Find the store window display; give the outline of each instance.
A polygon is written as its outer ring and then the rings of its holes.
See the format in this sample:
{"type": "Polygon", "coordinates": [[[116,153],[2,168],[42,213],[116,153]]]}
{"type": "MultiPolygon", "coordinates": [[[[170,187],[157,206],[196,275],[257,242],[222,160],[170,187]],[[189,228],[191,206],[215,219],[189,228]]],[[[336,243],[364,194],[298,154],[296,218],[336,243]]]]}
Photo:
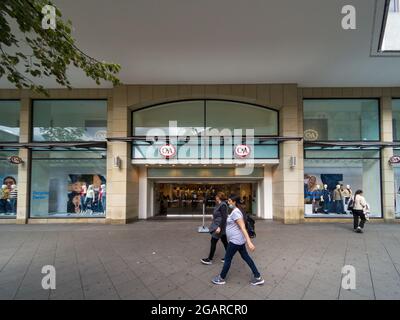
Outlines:
{"type": "Polygon", "coordinates": [[[348,208],[349,201],[353,194],[352,190],[359,189],[363,190],[371,211],[370,217],[382,217],[381,205],[380,168],[379,152],[365,152],[362,154],[355,152],[337,151],[333,152],[321,151],[306,152],[305,166],[304,189],[305,217],[351,217],[351,212],[348,208]],[[335,156],[338,158],[327,158],[331,156],[335,156]],[[371,181],[377,181],[377,183],[371,183],[371,181]]]}
{"type": "Polygon", "coordinates": [[[0,218],[11,218],[16,216],[17,206],[18,189],[17,185],[18,171],[18,166],[9,162],[7,158],[15,154],[16,151],[0,151],[0,218]]]}
{"type": "Polygon", "coordinates": [[[96,151],[33,151],[32,155],[31,198],[31,217],[104,217],[106,212],[106,162],[104,153],[96,151]]]}

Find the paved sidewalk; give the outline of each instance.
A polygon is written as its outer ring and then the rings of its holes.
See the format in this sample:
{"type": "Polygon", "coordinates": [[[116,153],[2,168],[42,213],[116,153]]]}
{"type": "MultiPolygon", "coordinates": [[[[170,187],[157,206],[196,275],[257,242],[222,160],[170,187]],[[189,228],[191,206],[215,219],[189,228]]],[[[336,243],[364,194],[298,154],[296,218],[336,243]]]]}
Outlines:
{"type": "Polygon", "coordinates": [[[209,235],[196,233],[200,221],[145,221],[122,226],[90,225],[0,225],[0,299],[305,299],[400,299],[400,224],[367,224],[365,234],[353,234],[350,224],[319,224],[285,225],[273,222],[257,221],[256,251],[253,256],[266,281],[265,286],[253,287],[249,285],[250,271],[237,254],[235,258],[225,286],[213,286],[209,280],[221,270],[222,244],[218,244],[215,263],[211,266],[200,265],[200,258],[206,257],[209,246],[209,235]],[[357,289],[350,291],[341,289],[341,267],[349,264],[356,268],[357,289]],[[42,277],[41,270],[43,265],[55,265],[57,273],[56,290],[46,291],[41,288],[42,277]]]}

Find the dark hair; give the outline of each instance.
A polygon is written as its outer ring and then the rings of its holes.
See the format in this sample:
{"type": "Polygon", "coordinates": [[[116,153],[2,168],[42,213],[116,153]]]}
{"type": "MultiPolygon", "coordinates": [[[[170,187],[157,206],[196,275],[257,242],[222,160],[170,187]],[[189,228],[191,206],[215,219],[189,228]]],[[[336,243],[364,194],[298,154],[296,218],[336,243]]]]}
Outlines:
{"type": "Polygon", "coordinates": [[[361,190],[357,190],[355,193],[354,198],[354,200],[356,196],[361,194],[364,192],[361,190]]]}
{"type": "Polygon", "coordinates": [[[233,201],[237,206],[241,204],[241,198],[238,196],[234,194],[231,194],[229,197],[229,199],[233,201]]]}
{"type": "Polygon", "coordinates": [[[94,174],[93,176],[92,183],[94,179],[94,176],[98,176],[101,182],[101,184],[105,184],[106,182],[106,180],[103,175],[99,174],[94,174]]]}
{"type": "Polygon", "coordinates": [[[11,176],[8,176],[3,179],[3,184],[5,184],[5,181],[8,179],[10,179],[14,181],[14,184],[16,184],[16,179],[15,178],[11,176]]]}
{"type": "Polygon", "coordinates": [[[226,200],[226,196],[225,193],[221,192],[218,192],[216,196],[222,201],[225,201],[226,200]]]}
{"type": "Polygon", "coordinates": [[[69,193],[68,196],[68,201],[72,201],[73,198],[77,196],[80,196],[80,193],[73,191],[69,193]]]}
{"type": "Polygon", "coordinates": [[[241,211],[243,215],[245,215],[246,209],[244,203],[240,197],[240,196],[235,195],[233,194],[228,198],[235,202],[236,207],[241,211]]]}

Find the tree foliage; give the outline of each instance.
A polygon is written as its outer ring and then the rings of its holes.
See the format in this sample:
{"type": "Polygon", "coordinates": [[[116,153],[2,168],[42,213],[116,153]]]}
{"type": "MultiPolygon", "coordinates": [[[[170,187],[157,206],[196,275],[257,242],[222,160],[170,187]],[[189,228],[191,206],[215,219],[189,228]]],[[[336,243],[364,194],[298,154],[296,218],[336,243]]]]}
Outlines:
{"type": "Polygon", "coordinates": [[[0,79],[4,76],[19,89],[26,88],[48,95],[43,86],[37,83],[38,79],[46,77],[54,77],[57,83],[65,87],[72,88],[67,75],[68,68],[72,65],[84,71],[87,77],[92,78],[99,85],[101,80],[110,81],[115,85],[119,84],[119,80],[116,76],[120,70],[120,65],[96,60],[83,52],[75,45],[75,41],[72,36],[72,21],[63,21],[61,12],[56,7],[56,26],[55,30],[42,28],[42,8],[46,5],[51,5],[55,7],[52,3],[46,0],[0,0],[0,79]],[[13,19],[23,35],[23,39],[18,39],[12,29],[13,19]],[[32,52],[21,52],[21,43],[25,43],[25,47],[32,52]]]}

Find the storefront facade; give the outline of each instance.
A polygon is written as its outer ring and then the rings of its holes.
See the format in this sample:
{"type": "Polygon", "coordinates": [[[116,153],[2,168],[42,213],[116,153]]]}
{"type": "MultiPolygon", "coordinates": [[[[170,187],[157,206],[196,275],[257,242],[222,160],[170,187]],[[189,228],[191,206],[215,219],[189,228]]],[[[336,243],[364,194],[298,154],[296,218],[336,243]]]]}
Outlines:
{"type": "Polygon", "coordinates": [[[0,90],[0,109],[5,116],[0,119],[0,175],[3,185],[0,223],[53,223],[68,222],[123,223],[160,216],[195,216],[211,213],[216,191],[241,195],[249,212],[262,219],[274,219],[288,224],[318,221],[343,221],[352,217],[347,208],[349,196],[359,189],[363,189],[370,207],[370,217],[377,220],[394,221],[400,216],[398,193],[400,182],[400,170],[393,156],[400,155],[399,135],[400,88],[300,88],[294,84],[260,84],[256,85],[125,85],[110,89],[51,90],[48,98],[16,90],[0,90]]]}

